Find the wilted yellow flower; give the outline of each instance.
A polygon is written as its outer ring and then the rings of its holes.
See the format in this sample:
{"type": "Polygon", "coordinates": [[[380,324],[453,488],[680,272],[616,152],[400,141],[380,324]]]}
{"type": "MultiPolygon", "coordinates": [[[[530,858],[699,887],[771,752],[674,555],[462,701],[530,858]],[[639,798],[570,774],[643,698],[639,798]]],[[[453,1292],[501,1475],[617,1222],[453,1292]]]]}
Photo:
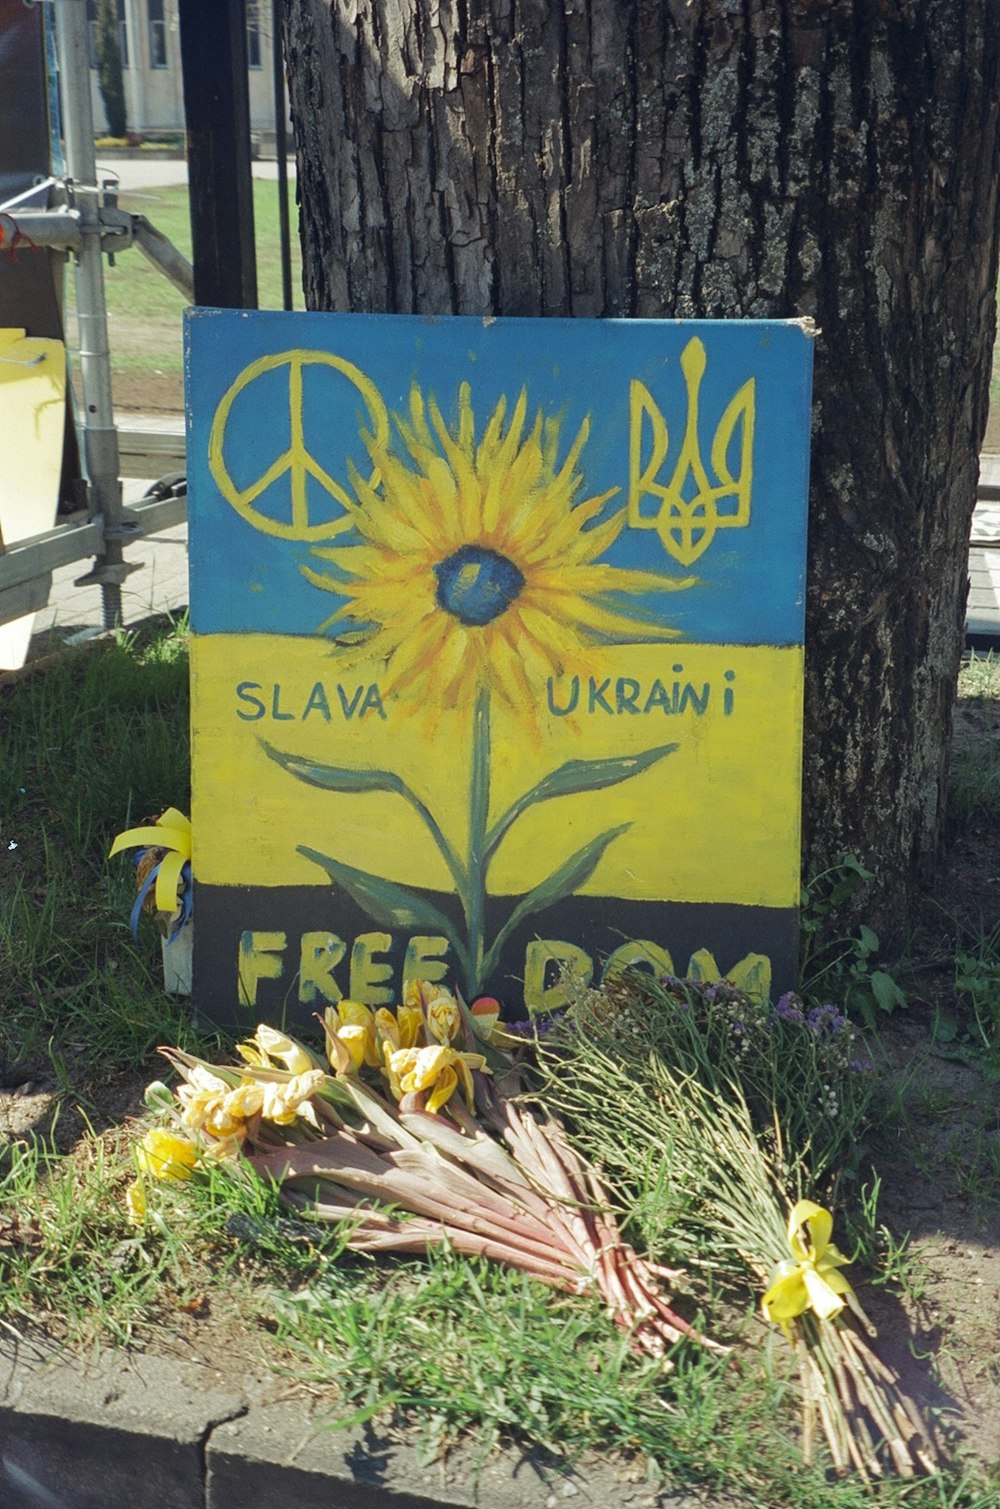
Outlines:
{"type": "Polygon", "coordinates": [[[213,1138],[205,1142],[200,1151],[204,1160],[209,1161],[221,1162],[234,1161],[241,1156],[246,1133],[241,1129],[242,1133],[220,1138],[213,1138]]]}
{"type": "Polygon", "coordinates": [[[319,1130],[319,1122],[309,1098],[319,1089],[326,1077],[322,1070],[311,1070],[283,1083],[272,1082],[261,1084],[262,1096],[261,1116],[266,1120],[279,1125],[289,1125],[301,1117],[319,1130]]]}
{"type": "Polygon", "coordinates": [[[379,1067],[380,1059],[376,1039],[375,1018],[370,1009],[361,1003],[343,998],[336,1007],[341,1025],[341,1032],[346,1032],[349,1028],[362,1030],[363,1061],[370,1067],[379,1067]]]}
{"type": "Polygon", "coordinates": [[[242,1132],[243,1115],[232,1116],[226,1106],[226,1099],[230,1088],[224,1084],[216,1091],[188,1086],[182,1086],[177,1090],[181,1106],[180,1120],[184,1126],[195,1132],[205,1132],[214,1137],[227,1137],[242,1132]]]}
{"type": "Polygon", "coordinates": [[[356,1067],[347,1043],[340,1038],[339,1028],[330,1025],[328,1018],[324,1014],[323,1023],[326,1039],[328,1060],[336,1076],[345,1076],[356,1072],[356,1067]]]}
{"type": "Polygon", "coordinates": [[[267,1068],[271,1067],[266,1055],[258,1048],[254,1039],[250,1039],[236,1044],[236,1051],[246,1064],[254,1068],[267,1068]]]}
{"type": "Polygon", "coordinates": [[[406,1048],[420,1045],[421,1036],[423,1031],[424,1021],[422,1010],[418,1007],[414,1008],[404,1004],[397,1009],[396,1016],[399,1030],[400,1046],[406,1048]]]}
{"type": "Polygon", "coordinates": [[[185,1083],[179,1087],[178,1094],[183,1095],[186,1089],[196,1092],[215,1093],[225,1092],[229,1087],[229,1083],[200,1064],[194,1064],[185,1072],[185,1083]]]}
{"type": "Polygon", "coordinates": [[[401,1041],[399,1025],[396,1015],[386,1007],[379,1007],[374,1014],[376,1038],[380,1051],[384,1053],[385,1047],[389,1045],[391,1051],[397,1050],[404,1045],[401,1041]]]}
{"type": "Polygon", "coordinates": [[[382,1072],[389,1083],[390,1092],[396,1100],[400,1099],[403,1093],[399,1077],[398,1066],[411,1063],[411,1055],[415,1054],[416,1049],[400,1049],[394,1048],[389,1040],[385,1038],[382,1042],[384,1058],[382,1072]]]}
{"type": "Polygon", "coordinates": [[[237,1051],[252,1067],[281,1068],[295,1074],[304,1073],[316,1067],[316,1062],[310,1053],[297,1041],[264,1023],[258,1025],[254,1037],[245,1043],[237,1045],[237,1051]]]}
{"type": "Polygon", "coordinates": [[[442,991],[426,1003],[424,1011],[429,1036],[441,1044],[449,1044],[457,1035],[461,1026],[461,1018],[457,1002],[449,992],[442,991]]]}
{"type": "Polygon", "coordinates": [[[398,1098],[408,1093],[432,1091],[426,1103],[426,1110],[436,1113],[449,1099],[460,1081],[468,1104],[472,1109],[474,1096],[472,1070],[490,1072],[482,1055],[459,1052],[445,1045],[433,1045],[421,1048],[400,1049],[388,1056],[391,1089],[398,1098]]]}
{"type": "Polygon", "coordinates": [[[135,1156],[140,1172],[158,1179],[184,1180],[190,1178],[198,1159],[198,1150],[188,1139],[167,1130],[155,1128],[148,1130],[135,1150],[135,1156]]]}
{"type": "Polygon", "coordinates": [[[230,1090],[223,1098],[223,1109],[225,1114],[236,1122],[249,1119],[263,1111],[264,1095],[262,1084],[250,1079],[243,1081],[236,1087],[230,1090]]]}
{"type": "Polygon", "coordinates": [[[358,1002],[344,998],[335,1006],[327,1006],[322,1021],[327,1040],[328,1058],[336,1074],[343,1075],[359,1072],[364,1065],[375,1068],[381,1067],[381,1054],[374,1016],[369,1008],[358,1002]]]}
{"type": "Polygon", "coordinates": [[[389,1059],[392,1052],[423,1045],[423,1015],[421,1009],[399,1006],[395,1012],[383,1007],[375,1012],[376,1043],[381,1056],[379,1066],[381,1073],[393,1081],[389,1066],[389,1059]]]}
{"type": "Polygon", "coordinates": [[[419,979],[409,979],[404,982],[403,991],[403,1005],[409,1009],[418,1011],[422,1013],[425,997],[425,992],[431,988],[419,979]]]}
{"type": "Polygon", "coordinates": [[[144,1186],[141,1179],[136,1179],[130,1185],[126,1192],[126,1206],[128,1219],[133,1226],[140,1227],[145,1224],[146,1216],[146,1203],[144,1186]]]}
{"type": "Polygon", "coordinates": [[[345,1046],[350,1056],[353,1072],[359,1072],[366,1062],[366,1050],[367,1040],[369,1035],[365,1027],[355,1024],[346,1024],[337,1029],[335,1035],[341,1044],[345,1046]]]}

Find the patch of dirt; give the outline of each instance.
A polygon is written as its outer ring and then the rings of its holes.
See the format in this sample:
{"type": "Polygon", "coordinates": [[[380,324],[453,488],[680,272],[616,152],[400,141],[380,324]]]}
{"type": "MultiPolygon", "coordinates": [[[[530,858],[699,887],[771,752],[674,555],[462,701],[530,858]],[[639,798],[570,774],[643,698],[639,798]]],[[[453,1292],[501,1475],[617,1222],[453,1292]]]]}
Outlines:
{"type": "Polygon", "coordinates": [[[158,413],[184,415],[183,378],[179,372],[115,371],[112,375],[113,404],[116,412],[158,413]]]}
{"type": "Polygon", "coordinates": [[[889,1089],[899,1098],[895,1126],[881,1136],[871,1161],[882,1182],[877,1213],[891,1235],[884,1258],[884,1273],[894,1280],[881,1290],[866,1290],[864,1301],[880,1328],[879,1352],[900,1371],[912,1391],[942,1413],[943,1424],[987,1463],[1000,1462],[1000,1371],[996,1351],[997,1322],[1000,1315],[1000,1110],[995,1081],[974,1060],[934,1045],[931,1018],[918,1008],[909,1019],[894,1022],[883,1038],[892,1069],[889,1089]]]}
{"type": "MultiPolygon", "coordinates": [[[[120,363],[112,370],[112,395],[114,411],[118,413],[141,413],[183,416],[184,408],[183,375],[178,365],[172,363],[170,370],[157,371],[141,365],[133,369],[120,363]]],[[[79,373],[74,368],[73,379],[78,404],[82,402],[79,373]]]]}
{"type": "Polygon", "coordinates": [[[888,1065],[886,1089],[888,1124],[873,1150],[872,1165],[881,1181],[877,1215],[890,1232],[882,1269],[891,1282],[865,1291],[864,1303],[880,1326],[879,1352],[898,1369],[913,1392],[940,1413],[946,1428],[986,1464],[1000,1462],[1000,1364],[997,1353],[1000,1286],[1000,1042],[988,1044],[975,1020],[967,997],[956,991],[956,942],[962,934],[968,949],[1000,924],[1000,671],[982,679],[963,673],[966,689],[956,707],[953,780],[980,782],[975,800],[956,788],[950,825],[939,874],[914,914],[913,979],[904,980],[911,1004],[879,1027],[888,1065]]]}
{"type": "Polygon", "coordinates": [[[5,1142],[35,1138],[63,1153],[69,1153],[90,1132],[100,1133],[142,1115],[144,1111],[143,1093],[147,1084],[162,1073],[162,1060],[158,1060],[139,1070],[85,1077],[68,1091],[49,1065],[24,1063],[4,1068],[0,1085],[0,1148],[5,1142]]]}

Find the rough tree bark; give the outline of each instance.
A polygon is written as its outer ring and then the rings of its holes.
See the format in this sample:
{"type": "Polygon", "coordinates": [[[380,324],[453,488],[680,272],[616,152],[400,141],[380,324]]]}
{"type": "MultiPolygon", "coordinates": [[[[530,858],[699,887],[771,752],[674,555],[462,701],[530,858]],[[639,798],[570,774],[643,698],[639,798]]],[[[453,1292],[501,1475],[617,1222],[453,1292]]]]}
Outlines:
{"type": "Polygon", "coordinates": [[[953,695],[962,642],[969,528],[985,422],[997,283],[1000,9],[995,0],[398,0],[285,0],[286,43],[297,148],[306,295],[309,307],[360,311],[587,316],[814,317],[822,330],[817,351],[807,619],[806,866],[852,851],[880,873],[880,920],[899,920],[913,886],[931,871],[941,835],[953,695]]]}

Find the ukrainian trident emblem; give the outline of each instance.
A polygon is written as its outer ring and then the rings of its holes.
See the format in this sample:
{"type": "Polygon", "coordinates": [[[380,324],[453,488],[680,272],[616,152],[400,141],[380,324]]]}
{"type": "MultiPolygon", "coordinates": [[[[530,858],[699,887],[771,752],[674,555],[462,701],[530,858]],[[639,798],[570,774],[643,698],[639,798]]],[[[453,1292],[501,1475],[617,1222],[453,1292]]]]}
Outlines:
{"type": "Polygon", "coordinates": [[[682,565],[689,566],[709,548],[719,529],[745,527],[750,521],[755,400],[755,381],[752,377],[733,395],[720,419],[711,442],[709,469],[702,459],[700,436],[700,390],[707,363],[704,344],[697,336],[689,341],[679,360],[686,385],[687,409],[684,433],[669,481],[662,480],[670,446],[667,422],[646,385],[634,379],[630,387],[630,476],[627,515],[630,528],[656,530],[667,553],[682,565]],[[645,499],[659,500],[655,512],[649,512],[645,499]],[[644,451],[648,423],[648,450],[644,451]]]}

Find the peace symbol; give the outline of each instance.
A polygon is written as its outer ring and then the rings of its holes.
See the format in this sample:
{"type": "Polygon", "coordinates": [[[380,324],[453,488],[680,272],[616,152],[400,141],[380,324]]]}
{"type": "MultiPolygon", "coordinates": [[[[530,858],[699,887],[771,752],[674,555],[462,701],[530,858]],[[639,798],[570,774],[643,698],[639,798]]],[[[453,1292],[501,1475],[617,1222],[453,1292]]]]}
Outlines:
{"type": "Polygon", "coordinates": [[[310,455],[305,442],[303,419],[303,367],[310,365],[327,366],[342,374],[359,391],[368,411],[375,444],[382,446],[389,442],[389,414],[376,386],[357,366],[331,353],[314,350],[290,350],[261,357],[245,368],[228,389],[216,409],[209,440],[209,470],[224,499],[254,528],[266,534],[284,539],[319,540],[334,536],[349,527],[352,498],[310,455]],[[223,453],[226,430],[235,399],[263,373],[287,367],[291,444],[248,488],[238,488],[228,472],[223,453]],[[255,508],[256,501],[287,472],[291,481],[291,521],[272,518],[255,508]],[[333,498],[349,510],[342,517],[316,524],[309,523],[307,481],[310,476],[333,498]]]}

